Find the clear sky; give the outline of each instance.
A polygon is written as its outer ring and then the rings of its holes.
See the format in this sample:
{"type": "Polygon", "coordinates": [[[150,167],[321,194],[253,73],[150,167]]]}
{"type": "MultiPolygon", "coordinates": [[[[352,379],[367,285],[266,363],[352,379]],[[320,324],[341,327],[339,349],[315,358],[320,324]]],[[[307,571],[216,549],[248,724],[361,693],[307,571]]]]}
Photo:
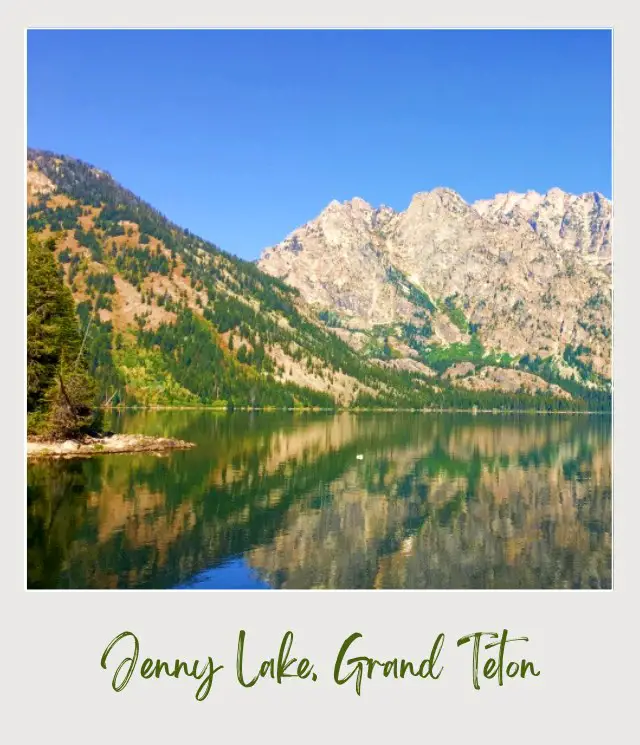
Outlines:
{"type": "Polygon", "coordinates": [[[611,37],[609,31],[29,31],[28,36],[28,145],[80,158],[104,170],[178,224],[249,260],[319,213],[331,201],[362,197],[372,204],[405,209],[414,193],[442,186],[453,188],[469,202],[505,191],[547,190],[555,185],[572,193],[599,191],[611,197],[611,37]]]}

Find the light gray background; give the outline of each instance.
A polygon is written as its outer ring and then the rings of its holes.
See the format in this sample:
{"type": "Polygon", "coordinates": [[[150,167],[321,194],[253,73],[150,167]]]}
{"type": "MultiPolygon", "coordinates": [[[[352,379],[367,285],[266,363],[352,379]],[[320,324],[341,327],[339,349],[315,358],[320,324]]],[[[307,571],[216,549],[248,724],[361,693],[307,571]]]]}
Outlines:
{"type": "MultiPolygon", "coordinates": [[[[4,113],[0,120],[3,285],[0,300],[3,409],[2,436],[4,554],[2,699],[11,742],[63,742],[68,743],[225,741],[243,743],[259,738],[263,742],[399,742],[403,740],[488,743],[625,742],[633,740],[638,639],[635,635],[638,504],[636,484],[638,401],[638,241],[635,236],[638,208],[638,86],[632,70],[639,66],[632,11],[622,12],[622,3],[540,2],[534,4],[456,2],[439,11],[396,1],[377,11],[370,2],[325,2],[311,9],[292,2],[208,4],[181,3],[161,11],[154,3],[110,2],[107,7],[67,1],[4,5],[0,24],[4,113]],[[614,27],[615,63],[614,277],[615,281],[614,415],[615,590],[608,592],[387,591],[371,592],[25,592],[25,545],[24,374],[25,205],[24,28],[72,26],[435,27],[614,27]],[[140,637],[142,655],[189,659],[210,655],[224,665],[206,702],[196,703],[191,679],[146,681],[136,676],[121,695],[110,689],[112,670],[100,670],[99,659],[108,641],[127,628],[140,637]],[[351,686],[336,687],[330,676],[339,644],[355,629],[366,635],[357,649],[378,657],[427,655],[438,631],[447,634],[441,660],[446,667],[440,681],[365,681],[360,699],[351,686]],[[471,687],[470,647],[455,648],[455,640],[467,632],[505,628],[531,640],[521,651],[542,670],[540,678],[511,681],[501,689],[489,681],[479,693],[471,687]],[[289,628],[296,632],[295,650],[316,662],[319,682],[288,681],[279,686],[268,680],[247,691],[236,683],[234,669],[238,629],[247,629],[249,662],[275,654],[282,634],[289,628]]],[[[557,72],[566,76],[570,95],[571,70],[557,72]]]]}

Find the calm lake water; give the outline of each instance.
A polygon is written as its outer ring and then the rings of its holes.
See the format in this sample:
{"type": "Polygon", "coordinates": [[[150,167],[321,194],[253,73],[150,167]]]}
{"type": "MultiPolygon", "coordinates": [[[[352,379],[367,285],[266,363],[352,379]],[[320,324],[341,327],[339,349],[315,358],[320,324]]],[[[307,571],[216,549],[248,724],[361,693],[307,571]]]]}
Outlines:
{"type": "Polygon", "coordinates": [[[29,588],[413,588],[611,588],[611,423],[606,416],[513,416],[430,414],[213,413],[200,410],[115,413],[109,427],[115,431],[180,437],[198,443],[195,449],[163,455],[116,455],[29,464],[27,505],[28,583],[29,588]]]}

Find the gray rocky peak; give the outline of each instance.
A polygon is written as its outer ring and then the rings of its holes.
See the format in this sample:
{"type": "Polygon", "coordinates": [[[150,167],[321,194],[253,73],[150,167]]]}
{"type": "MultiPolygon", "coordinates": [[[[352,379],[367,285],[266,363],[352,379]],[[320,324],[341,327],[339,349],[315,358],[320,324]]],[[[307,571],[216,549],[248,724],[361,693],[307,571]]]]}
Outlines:
{"type": "Polygon", "coordinates": [[[410,326],[421,329],[428,321],[434,344],[469,343],[471,328],[486,349],[502,350],[510,354],[553,359],[562,367],[566,347],[585,349],[584,360],[597,374],[610,375],[611,287],[610,201],[592,192],[576,196],[555,187],[542,194],[535,191],[503,193],[470,205],[454,190],[440,187],[416,194],[405,211],[395,212],[386,206],[375,209],[359,197],[343,203],[334,202],[316,218],[292,233],[284,242],[264,252],[259,262],[260,268],[298,288],[305,301],[338,314],[347,342],[349,331],[410,326]],[[451,312],[452,301],[460,312],[451,312]]]}

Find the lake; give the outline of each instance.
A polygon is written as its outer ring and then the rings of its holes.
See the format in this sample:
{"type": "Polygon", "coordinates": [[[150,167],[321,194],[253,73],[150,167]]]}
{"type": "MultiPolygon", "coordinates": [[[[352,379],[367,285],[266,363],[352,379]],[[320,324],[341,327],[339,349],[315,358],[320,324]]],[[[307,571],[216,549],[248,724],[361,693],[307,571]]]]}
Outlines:
{"type": "Polygon", "coordinates": [[[176,437],[196,442],[197,448],[161,455],[137,454],[32,462],[27,465],[27,584],[29,588],[381,589],[610,588],[612,583],[611,421],[609,416],[415,413],[316,413],[236,412],[231,414],[200,410],[116,411],[106,423],[114,431],[176,437]]]}

